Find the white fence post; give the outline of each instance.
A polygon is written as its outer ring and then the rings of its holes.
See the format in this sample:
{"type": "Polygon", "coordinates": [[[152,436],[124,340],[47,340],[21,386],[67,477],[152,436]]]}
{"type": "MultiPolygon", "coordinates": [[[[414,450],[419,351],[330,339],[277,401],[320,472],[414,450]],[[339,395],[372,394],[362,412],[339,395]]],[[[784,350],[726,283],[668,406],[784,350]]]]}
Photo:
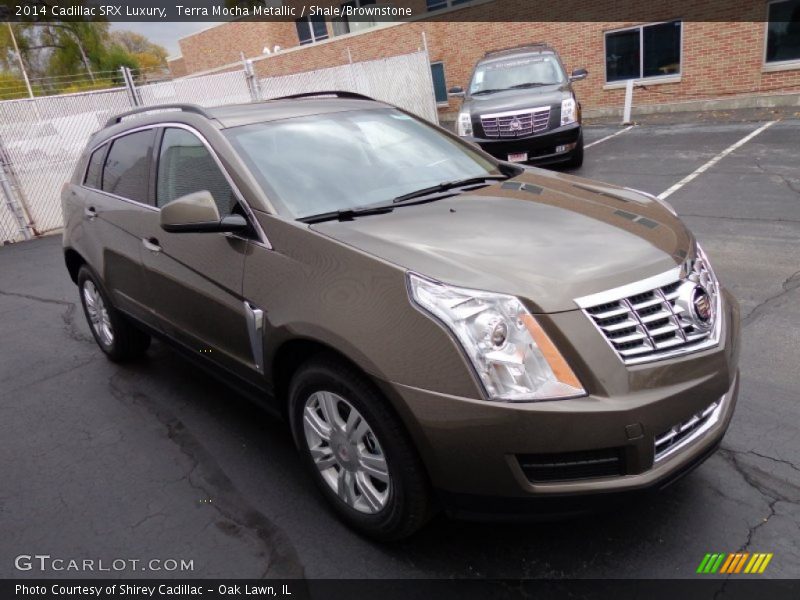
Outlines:
{"type": "Polygon", "coordinates": [[[631,115],[632,103],[634,84],[634,80],[631,79],[626,82],[625,104],[624,105],[623,120],[622,125],[631,125],[631,115]]]}
{"type": "Polygon", "coordinates": [[[432,91],[432,95],[431,99],[433,106],[433,113],[435,121],[435,124],[439,125],[438,104],[436,100],[435,85],[433,79],[432,71],[430,67],[431,63],[427,40],[426,34],[423,30],[422,35],[423,47],[427,65],[427,69],[432,91]]]}
{"type": "Polygon", "coordinates": [[[128,95],[132,106],[137,107],[142,105],[142,100],[135,85],[131,71],[128,67],[120,67],[120,68],[128,95]]]}
{"type": "Polygon", "coordinates": [[[242,59],[244,72],[252,102],[258,102],[262,99],[259,84],[255,74],[252,60],[244,58],[244,53],[242,53],[242,59]]]}
{"type": "Polygon", "coordinates": [[[12,214],[17,223],[20,232],[26,241],[32,238],[31,234],[30,227],[23,213],[22,209],[17,202],[12,188],[6,175],[6,168],[4,161],[0,161],[0,189],[2,189],[8,211],[12,214]]]}

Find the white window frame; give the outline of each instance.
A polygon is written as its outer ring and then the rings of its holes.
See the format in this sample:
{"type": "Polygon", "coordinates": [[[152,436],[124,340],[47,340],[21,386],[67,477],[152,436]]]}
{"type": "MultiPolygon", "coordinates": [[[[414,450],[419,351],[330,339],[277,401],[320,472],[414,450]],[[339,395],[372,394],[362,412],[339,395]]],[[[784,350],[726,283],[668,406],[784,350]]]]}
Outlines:
{"type": "MultiPolygon", "coordinates": [[[[353,32],[351,23],[345,18],[340,19],[336,21],[331,20],[331,34],[328,39],[335,38],[354,33],[359,33],[368,31],[381,24],[381,22],[376,20],[374,16],[371,21],[361,21],[361,23],[369,23],[369,27],[359,27],[353,32]],[[348,31],[344,33],[336,34],[335,31],[335,22],[342,22],[347,25],[348,31]]],[[[364,6],[378,6],[380,2],[374,2],[367,5],[363,4],[364,0],[340,0],[338,5],[340,7],[349,2],[353,2],[358,9],[364,6]]]]}
{"type": "Polygon", "coordinates": [[[298,35],[298,46],[306,46],[330,39],[333,37],[328,29],[328,23],[323,19],[326,29],[325,37],[317,37],[314,31],[313,22],[311,16],[307,16],[300,19],[308,23],[311,36],[311,40],[307,42],[303,42],[300,38],[299,33],[297,30],[297,25],[296,20],[294,21],[296,32],[298,35]]]}
{"type": "Polygon", "coordinates": [[[762,71],[766,72],[790,70],[800,69],[800,58],[791,59],[767,62],[767,55],[769,28],[770,23],[769,18],[770,6],[774,4],[779,4],[788,0],[769,0],[766,4],[766,16],[764,26],[764,34],[762,58],[762,71]]]}
{"type": "MultiPolygon", "coordinates": [[[[430,64],[431,70],[435,64],[436,65],[441,64],[443,73],[445,80],[445,91],[447,94],[446,69],[445,63],[442,59],[437,61],[432,61],[430,64]]],[[[444,101],[436,101],[437,107],[449,107],[449,95],[448,99],[444,101]]],[[[431,80],[433,84],[432,70],[431,73],[431,80]]],[[[435,98],[435,85],[434,87],[434,100],[435,98]]]]}
{"type": "Polygon", "coordinates": [[[635,82],[646,82],[649,84],[680,82],[683,73],[684,41],[684,28],[685,22],[681,19],[676,18],[662,21],[653,22],[627,27],[603,31],[603,45],[604,89],[609,89],[621,87],[625,87],[629,79],[623,79],[612,81],[608,81],[607,64],[607,36],[611,34],[627,31],[638,30],[640,45],[639,70],[639,77],[630,78],[635,82]],[[643,76],[644,68],[644,56],[643,29],[647,27],[676,22],[680,22],[680,41],[679,72],[674,74],[643,76]]]}
{"type": "Polygon", "coordinates": [[[457,0],[454,3],[454,0],[440,0],[438,1],[444,5],[437,8],[431,9],[427,7],[427,0],[426,3],[426,12],[432,13],[453,8],[459,8],[464,5],[470,4],[473,0],[465,0],[460,2],[457,0]]]}

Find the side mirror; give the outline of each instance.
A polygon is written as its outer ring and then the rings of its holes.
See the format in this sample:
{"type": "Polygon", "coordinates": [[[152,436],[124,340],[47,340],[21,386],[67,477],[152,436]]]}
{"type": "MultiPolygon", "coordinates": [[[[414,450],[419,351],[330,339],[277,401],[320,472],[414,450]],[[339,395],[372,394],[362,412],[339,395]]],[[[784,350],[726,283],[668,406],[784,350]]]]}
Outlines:
{"type": "Polygon", "coordinates": [[[448,96],[455,97],[461,97],[461,98],[465,97],[465,92],[463,88],[459,86],[454,86],[448,90],[448,96]]]}
{"type": "Polygon", "coordinates": [[[585,79],[588,75],[588,71],[584,68],[580,68],[572,71],[572,73],[569,78],[571,82],[585,79]]]}
{"type": "Polygon", "coordinates": [[[237,232],[247,229],[248,223],[246,219],[240,215],[229,215],[221,219],[216,204],[212,196],[208,191],[203,190],[177,198],[162,207],[160,217],[161,228],[168,232],[175,233],[237,232]]]}

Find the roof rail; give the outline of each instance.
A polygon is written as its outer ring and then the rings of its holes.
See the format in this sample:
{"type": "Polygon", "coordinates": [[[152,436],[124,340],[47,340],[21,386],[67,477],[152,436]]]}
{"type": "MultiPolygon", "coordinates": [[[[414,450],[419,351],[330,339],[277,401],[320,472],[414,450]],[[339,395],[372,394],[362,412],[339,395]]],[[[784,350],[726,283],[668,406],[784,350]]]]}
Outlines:
{"type": "Polygon", "coordinates": [[[164,104],[138,107],[111,117],[106,123],[105,127],[109,127],[119,123],[125,118],[139,114],[164,110],[173,109],[201,115],[209,119],[213,118],[204,108],[196,104],[184,103],[170,103],[164,104]]]}
{"type": "Polygon", "coordinates": [[[289,95],[270,99],[271,100],[297,99],[301,98],[332,95],[341,98],[361,99],[370,100],[374,100],[374,98],[355,92],[345,91],[334,90],[330,91],[325,91],[307,92],[289,95]]]}
{"type": "Polygon", "coordinates": [[[494,55],[503,53],[515,50],[520,50],[529,49],[533,50],[548,49],[553,49],[550,45],[544,42],[533,42],[515,46],[499,49],[488,51],[484,54],[484,57],[488,57],[494,55]]]}

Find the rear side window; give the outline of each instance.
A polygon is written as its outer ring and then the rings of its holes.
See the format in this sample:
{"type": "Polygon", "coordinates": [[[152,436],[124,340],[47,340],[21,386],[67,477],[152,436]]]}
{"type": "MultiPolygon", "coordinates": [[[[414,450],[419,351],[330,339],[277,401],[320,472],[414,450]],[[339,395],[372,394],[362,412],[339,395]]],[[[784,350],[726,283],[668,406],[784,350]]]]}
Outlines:
{"type": "Polygon", "coordinates": [[[221,217],[232,214],[237,205],[237,201],[231,188],[210,152],[197,136],[183,129],[167,128],[164,133],[160,153],[157,177],[156,204],[159,208],[179,197],[199,191],[208,191],[213,197],[221,217]]]}
{"type": "Polygon", "coordinates": [[[123,197],[143,203],[148,203],[149,163],[156,130],[152,129],[126,135],[115,140],[110,148],[103,173],[101,190],[123,197]]]}
{"type": "Polygon", "coordinates": [[[104,145],[93,152],[90,158],[85,177],[84,184],[86,186],[95,189],[101,189],[103,163],[106,155],[107,147],[104,145]]]}

